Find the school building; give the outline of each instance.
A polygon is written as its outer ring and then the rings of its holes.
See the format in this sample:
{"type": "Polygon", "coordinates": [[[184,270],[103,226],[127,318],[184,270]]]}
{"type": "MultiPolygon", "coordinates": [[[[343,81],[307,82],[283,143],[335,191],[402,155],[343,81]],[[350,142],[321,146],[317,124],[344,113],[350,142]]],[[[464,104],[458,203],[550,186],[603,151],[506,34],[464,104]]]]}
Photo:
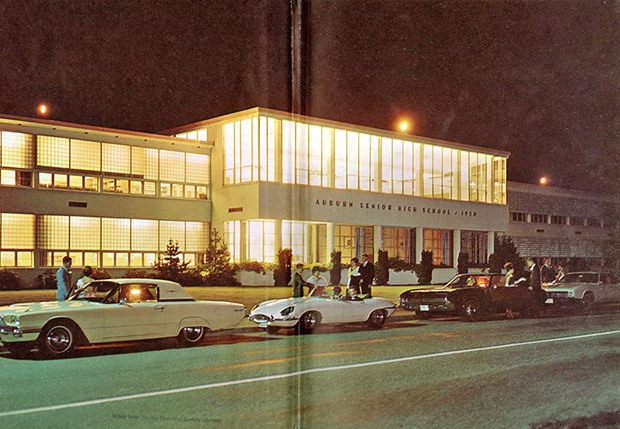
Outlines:
{"type": "MultiPolygon", "coordinates": [[[[0,115],[0,266],[20,272],[26,280],[60,264],[64,254],[72,256],[76,269],[86,264],[120,274],[131,268],[150,268],[171,239],[179,244],[184,260],[197,263],[206,249],[210,227],[218,229],[228,245],[234,261],[273,261],[279,248],[291,248],[296,262],[328,264],[332,250],[341,251],[343,263],[366,252],[375,256],[379,248],[408,262],[419,261],[422,250],[431,250],[442,278],[454,274],[459,252],[469,253],[470,262],[482,265],[493,250],[495,234],[515,234],[516,243],[531,253],[552,251],[550,247],[532,247],[530,240],[558,238],[551,216],[566,216],[564,227],[574,229],[573,217],[585,218],[580,237],[571,237],[558,252],[591,252],[591,242],[579,248],[574,242],[582,240],[607,241],[596,232],[611,231],[617,241],[618,217],[608,219],[603,215],[610,206],[617,214],[618,203],[602,197],[600,211],[592,211],[589,193],[577,198],[581,203],[537,207],[537,194],[557,191],[506,182],[507,152],[314,118],[263,108],[255,108],[175,128],[159,135],[0,115]],[[548,214],[544,232],[530,231],[518,222],[539,228],[537,214],[548,214]],[[513,213],[526,213],[526,221],[513,219],[513,213]],[[519,204],[513,211],[511,194],[519,204]]],[[[604,258],[603,244],[594,258],[604,258]]]]}

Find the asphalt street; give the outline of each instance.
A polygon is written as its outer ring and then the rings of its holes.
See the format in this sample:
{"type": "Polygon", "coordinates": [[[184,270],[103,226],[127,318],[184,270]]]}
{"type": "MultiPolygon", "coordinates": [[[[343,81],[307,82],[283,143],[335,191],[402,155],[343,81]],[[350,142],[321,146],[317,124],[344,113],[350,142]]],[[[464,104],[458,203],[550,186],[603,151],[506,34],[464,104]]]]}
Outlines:
{"type": "Polygon", "coordinates": [[[620,409],[620,306],[604,307],[589,315],[553,313],[542,318],[507,320],[499,316],[477,323],[465,323],[453,318],[417,321],[402,311],[380,331],[373,331],[363,325],[322,326],[312,335],[296,336],[284,331],[270,336],[244,321],[239,328],[212,334],[200,347],[184,349],[171,340],[93,346],[79,349],[74,358],[46,361],[34,356],[19,360],[1,352],[0,427],[64,428],[77,427],[129,427],[286,428],[540,428],[561,427],[562,422],[616,420],[620,409]]]}

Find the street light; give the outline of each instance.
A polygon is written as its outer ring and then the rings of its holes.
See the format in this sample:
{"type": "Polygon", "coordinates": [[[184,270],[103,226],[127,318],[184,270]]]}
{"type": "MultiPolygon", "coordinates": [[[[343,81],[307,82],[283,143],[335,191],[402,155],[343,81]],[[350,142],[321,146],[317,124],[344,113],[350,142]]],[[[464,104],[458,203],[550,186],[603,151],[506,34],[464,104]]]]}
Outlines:
{"type": "Polygon", "coordinates": [[[50,109],[49,108],[46,103],[40,103],[37,107],[37,113],[39,117],[44,117],[48,115],[50,109]]]}
{"type": "Polygon", "coordinates": [[[549,179],[545,176],[541,176],[539,180],[540,185],[546,186],[549,182],[549,179]]]}

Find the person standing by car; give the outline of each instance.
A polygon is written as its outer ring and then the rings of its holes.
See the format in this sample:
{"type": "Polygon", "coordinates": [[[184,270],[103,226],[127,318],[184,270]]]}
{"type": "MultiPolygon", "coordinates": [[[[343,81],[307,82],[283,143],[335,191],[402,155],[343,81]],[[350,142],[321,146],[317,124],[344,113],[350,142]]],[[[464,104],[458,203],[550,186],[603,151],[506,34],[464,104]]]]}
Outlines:
{"type": "Polygon", "coordinates": [[[319,267],[314,266],[312,269],[313,274],[306,282],[311,288],[310,292],[309,292],[308,296],[322,296],[324,289],[328,284],[326,279],[322,276],[321,276],[319,267]]]}
{"type": "Polygon", "coordinates": [[[355,294],[356,295],[360,293],[360,286],[361,276],[359,262],[358,258],[353,257],[350,262],[350,267],[348,272],[347,293],[349,295],[355,294]]]}
{"type": "Polygon", "coordinates": [[[293,278],[293,297],[304,297],[304,286],[308,286],[306,282],[302,276],[303,269],[303,264],[299,263],[295,265],[295,272],[293,278]]]}
{"type": "Polygon", "coordinates": [[[536,263],[532,257],[527,258],[527,265],[530,270],[529,285],[528,289],[532,292],[532,311],[534,314],[538,314],[544,305],[546,294],[542,289],[541,274],[539,269],[536,263]]]}
{"type": "MultiPolygon", "coordinates": [[[[83,270],[83,277],[77,280],[76,284],[76,288],[79,289],[93,281],[92,277],[93,273],[92,267],[86,265],[83,270]]],[[[95,292],[92,287],[84,290],[80,295],[80,297],[92,297],[96,296],[96,292],[95,292]]]]}
{"type": "Polygon", "coordinates": [[[558,266],[558,270],[555,278],[553,282],[553,283],[557,283],[561,281],[565,276],[567,272],[567,268],[565,263],[559,263],[558,266]]]}
{"type": "Polygon", "coordinates": [[[56,274],[57,282],[57,300],[62,301],[66,300],[71,290],[72,284],[71,277],[71,273],[70,269],[72,264],[72,258],[68,256],[64,256],[62,260],[62,266],[58,270],[56,274]]]}
{"type": "Polygon", "coordinates": [[[361,292],[362,294],[366,294],[367,299],[371,297],[371,287],[374,280],[375,273],[374,266],[370,261],[367,254],[362,254],[362,262],[359,268],[359,272],[361,276],[360,282],[361,292]]]}
{"type": "Polygon", "coordinates": [[[556,275],[556,273],[552,265],[551,266],[550,258],[547,257],[543,259],[543,265],[540,270],[541,272],[541,283],[543,284],[550,283],[555,279],[556,275]]]}
{"type": "MultiPolygon", "coordinates": [[[[515,287],[514,268],[512,262],[506,262],[503,267],[507,272],[505,278],[505,287],[515,287]]],[[[510,302],[506,302],[506,317],[510,319],[514,319],[513,309],[509,306],[510,302]]]]}

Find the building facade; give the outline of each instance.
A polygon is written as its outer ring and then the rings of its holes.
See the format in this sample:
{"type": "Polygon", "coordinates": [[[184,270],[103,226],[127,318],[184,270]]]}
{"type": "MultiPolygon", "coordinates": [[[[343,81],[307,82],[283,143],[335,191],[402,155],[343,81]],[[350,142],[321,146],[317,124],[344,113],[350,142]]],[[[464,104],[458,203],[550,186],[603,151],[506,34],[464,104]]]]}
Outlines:
{"type": "Polygon", "coordinates": [[[295,262],[328,265],[333,251],[341,251],[343,263],[366,252],[374,256],[381,249],[408,263],[419,262],[422,250],[432,250],[435,265],[443,268],[447,277],[455,273],[459,253],[467,253],[471,264],[483,265],[493,250],[495,234],[510,234],[523,256],[549,256],[557,260],[578,257],[615,260],[608,244],[618,239],[618,204],[610,198],[522,184],[505,182],[508,153],[260,108],[255,108],[154,134],[132,132],[33,119],[0,116],[0,266],[20,271],[29,281],[42,272],[60,266],[63,255],[71,255],[76,268],[86,265],[103,268],[118,276],[132,268],[150,268],[166,248],[169,241],[178,242],[182,259],[194,265],[203,258],[211,228],[216,228],[225,239],[234,261],[274,262],[278,249],[291,248],[295,262]]]}
{"type": "Polygon", "coordinates": [[[519,183],[508,182],[509,227],[506,234],[511,237],[521,256],[538,258],[549,257],[554,264],[562,262],[579,267],[602,267],[619,268],[620,248],[620,201],[612,196],[599,195],[588,192],[519,183]]]}

